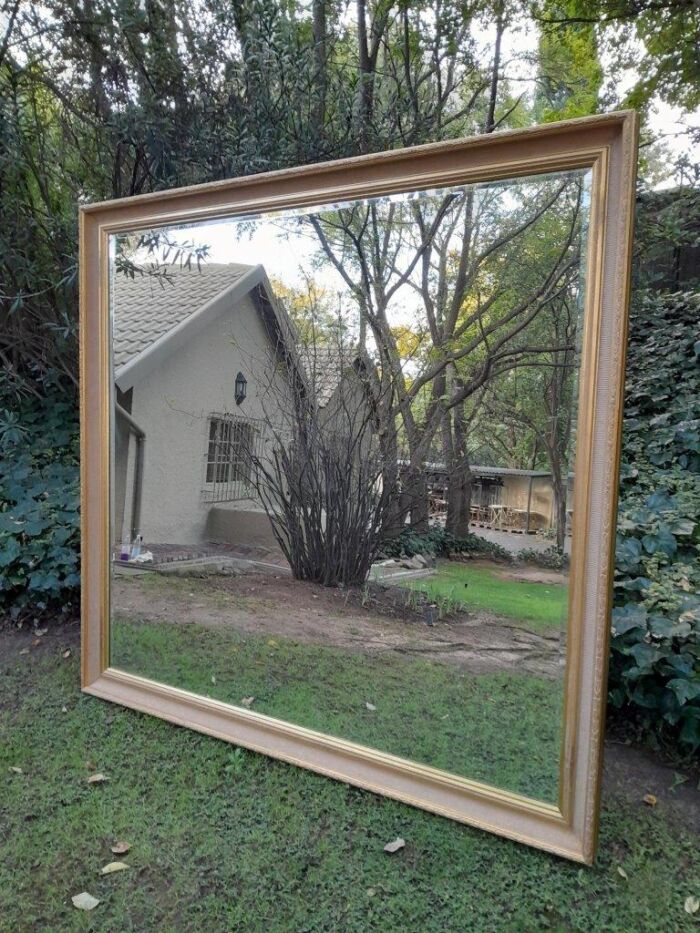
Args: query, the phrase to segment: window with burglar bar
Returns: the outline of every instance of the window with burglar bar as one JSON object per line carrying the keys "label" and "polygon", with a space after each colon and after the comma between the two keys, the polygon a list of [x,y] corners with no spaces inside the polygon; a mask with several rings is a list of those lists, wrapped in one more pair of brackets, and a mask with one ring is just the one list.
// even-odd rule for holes
{"label": "window with burglar bar", "polygon": [[257,421],[227,414],[211,414],[209,420],[205,472],[205,482],[204,497],[206,501],[214,502],[247,498],[252,494],[254,485],[254,459],[259,456],[262,442],[262,431]]}

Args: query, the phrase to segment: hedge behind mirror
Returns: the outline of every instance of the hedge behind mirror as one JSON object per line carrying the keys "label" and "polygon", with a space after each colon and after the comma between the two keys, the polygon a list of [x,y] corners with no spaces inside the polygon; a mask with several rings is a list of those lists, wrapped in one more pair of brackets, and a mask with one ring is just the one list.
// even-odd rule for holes
{"label": "hedge behind mirror", "polygon": [[594,854],[612,530],[636,127],[632,114],[611,116],[368,157],[86,208],[83,220],[83,386],[92,385],[100,404],[83,406],[85,538],[93,542],[84,610],[86,690],[369,788],[587,862]]}

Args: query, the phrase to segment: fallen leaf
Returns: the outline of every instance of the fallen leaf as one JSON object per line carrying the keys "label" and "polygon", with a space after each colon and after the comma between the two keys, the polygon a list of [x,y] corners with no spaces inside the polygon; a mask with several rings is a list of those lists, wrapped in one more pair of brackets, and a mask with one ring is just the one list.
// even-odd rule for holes
{"label": "fallen leaf", "polygon": [[36,647],[40,645],[41,643],[41,638],[37,637],[35,637],[32,641],[32,647]]}
{"label": "fallen leaf", "polygon": [[48,628],[41,628],[36,630],[35,634],[39,637],[43,636],[48,633]]}
{"label": "fallen leaf", "polygon": [[254,695],[249,697],[243,697],[241,701],[241,705],[247,708],[250,708],[255,700]]}
{"label": "fallen leaf", "polygon": [[368,711],[376,711],[377,707],[371,703],[366,701],[365,705]]}
{"label": "fallen leaf", "polygon": [[655,807],[657,804],[657,797],[651,793],[643,795],[643,801],[651,807]]}
{"label": "fallen leaf", "polygon": [[29,653],[29,648],[23,648],[25,649],[21,649],[19,652],[20,655],[25,655]]}
{"label": "fallen leaf", "polygon": [[624,868],[618,865],[617,870],[618,873],[623,879],[628,880],[628,876]]}
{"label": "fallen leaf", "polygon": [[384,847],[384,851],[388,853],[392,854],[403,848],[405,845],[405,841],[402,837],[397,837],[394,841],[387,843]]}
{"label": "fallen leaf", "polygon": [[278,647],[278,643],[277,641],[273,639],[269,639],[266,644],[271,647]]}
{"label": "fallen leaf", "polygon": [[10,766],[8,770],[14,773],[18,774],[22,774],[23,772],[22,768],[17,766]]}
{"label": "fallen leaf", "polygon": [[89,776],[86,781],[90,784],[96,784],[105,782],[110,780],[107,776],[102,773],[98,772]]}
{"label": "fallen leaf", "polygon": [[83,892],[72,897],[71,899],[74,906],[79,909],[89,911],[94,909],[100,902],[99,900],[87,892]]}
{"label": "fallen leaf", "polygon": [[110,847],[112,853],[118,855],[122,855],[128,852],[132,847],[130,843],[123,841],[119,841]]}
{"label": "fallen leaf", "polygon": [[122,871],[128,869],[129,865],[123,862],[119,861],[115,861],[107,864],[100,870],[100,875],[106,875]]}
{"label": "fallen leaf", "polygon": [[688,776],[682,774],[678,772],[674,772],[673,781],[670,789],[672,790],[681,785],[685,783],[689,780]]}
{"label": "fallen leaf", "polygon": [[70,649],[66,649],[62,654],[63,659],[68,659],[71,655],[71,651]]}
{"label": "fallen leaf", "polygon": [[95,771],[97,767],[91,760],[86,760],[85,765],[86,769],[91,771]]}
{"label": "fallen leaf", "polygon": [[684,911],[690,915],[695,915],[700,909],[700,898],[692,896],[688,896],[684,903]]}

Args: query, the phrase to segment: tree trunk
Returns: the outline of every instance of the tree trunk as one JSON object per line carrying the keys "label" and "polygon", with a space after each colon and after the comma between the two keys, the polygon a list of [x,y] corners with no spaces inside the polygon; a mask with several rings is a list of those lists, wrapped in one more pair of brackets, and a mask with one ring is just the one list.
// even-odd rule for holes
{"label": "tree trunk", "polygon": [[448,476],[447,514],[445,530],[459,539],[465,537],[469,534],[470,513],[473,476],[467,464]]}
{"label": "tree trunk", "polygon": [[[447,504],[446,531],[457,537],[464,537],[469,533],[469,529],[473,476],[470,469],[467,447],[467,427],[463,403],[458,405],[445,415],[443,433],[443,446],[447,471]],[[456,380],[456,386],[460,387],[460,380]]]}
{"label": "tree trunk", "polygon": [[426,534],[429,528],[428,491],[426,474],[422,464],[410,464],[404,475],[401,502],[403,516],[409,515],[409,523],[412,530],[419,534]]}
{"label": "tree trunk", "polygon": [[553,475],[554,513],[555,511],[556,535],[556,545],[559,550],[564,550],[566,531],[566,489],[561,477],[558,473]]}
{"label": "tree trunk", "polygon": [[548,455],[552,473],[552,478],[556,540],[557,549],[563,550],[565,541],[566,527],[566,481],[562,474],[562,461],[557,447],[548,445]]}
{"label": "tree trunk", "polygon": [[388,540],[396,537],[403,531],[405,514],[401,502],[401,486],[399,480],[399,472],[398,453],[395,434],[393,430],[389,432],[380,431],[379,441],[383,467],[382,472],[382,483],[385,489],[391,490],[391,498],[388,504],[383,531],[383,539]]}
{"label": "tree trunk", "polygon": [[496,36],[494,50],[494,55],[488,106],[484,129],[484,133],[490,133],[494,131],[496,123],[495,118],[495,113],[498,94],[499,74],[501,54],[501,47],[502,39],[505,27],[503,13],[503,1],[496,4]]}
{"label": "tree trunk", "polygon": [[361,153],[366,153],[368,149],[368,136],[373,104],[373,64],[370,54],[367,20],[366,0],[357,0],[356,6],[359,55],[359,70],[357,90],[357,98],[355,106],[356,135]]}
{"label": "tree trunk", "polygon": [[448,468],[447,483],[447,512],[445,530],[457,537],[465,537],[469,532],[473,475],[465,458]]}
{"label": "tree trunk", "polygon": [[327,43],[326,0],[314,0],[312,7],[312,23],[314,43],[314,96],[312,110],[312,124],[317,137],[317,143],[320,150],[325,127],[327,84],[326,64],[327,60]]}

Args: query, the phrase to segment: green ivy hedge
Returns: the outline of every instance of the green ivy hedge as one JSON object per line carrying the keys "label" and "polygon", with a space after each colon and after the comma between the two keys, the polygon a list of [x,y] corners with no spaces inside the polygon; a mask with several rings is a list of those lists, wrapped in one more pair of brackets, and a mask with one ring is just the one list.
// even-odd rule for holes
{"label": "green ivy hedge", "polygon": [[681,748],[692,752],[700,746],[700,428],[700,295],[687,293],[638,295],[632,309],[628,362],[616,563],[609,694],[612,707],[632,715],[643,732],[679,741]]}
{"label": "green ivy hedge", "polygon": [[29,617],[40,618],[49,612],[76,615],[79,603],[79,461],[78,424],[75,400],[51,390],[42,402],[29,398],[0,409],[0,608],[12,618]]}

